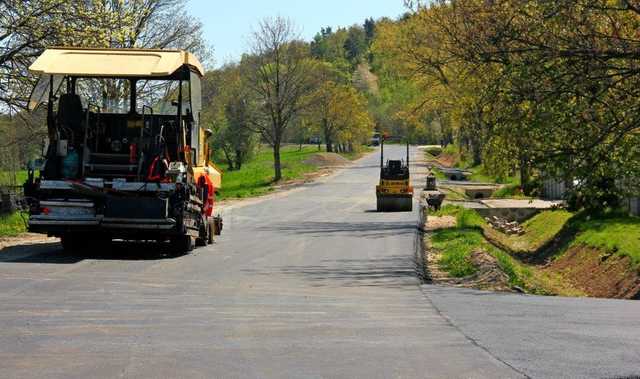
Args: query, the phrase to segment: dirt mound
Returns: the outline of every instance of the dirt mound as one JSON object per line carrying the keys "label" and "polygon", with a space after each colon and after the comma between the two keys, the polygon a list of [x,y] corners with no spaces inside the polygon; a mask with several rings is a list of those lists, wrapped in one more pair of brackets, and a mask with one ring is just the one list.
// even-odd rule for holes
{"label": "dirt mound", "polygon": [[589,296],[607,298],[632,299],[640,299],[640,269],[634,269],[628,257],[620,256],[597,249],[581,245],[572,247],[562,256],[548,265],[544,270],[551,273],[560,275],[574,287],[583,291]]}
{"label": "dirt mound", "polygon": [[442,166],[446,168],[453,168],[456,163],[458,159],[457,155],[442,152],[436,159],[436,162],[440,164]]}
{"label": "dirt mound", "polygon": [[334,153],[318,153],[314,154],[304,161],[305,164],[311,165],[319,167],[326,167],[343,166],[349,164],[350,162],[349,160],[338,154]]}

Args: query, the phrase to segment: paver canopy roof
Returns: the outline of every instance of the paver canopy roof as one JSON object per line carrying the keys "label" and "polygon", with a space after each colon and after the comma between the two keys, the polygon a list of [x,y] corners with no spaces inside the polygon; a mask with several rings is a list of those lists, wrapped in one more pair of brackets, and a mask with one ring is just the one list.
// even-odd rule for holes
{"label": "paver canopy roof", "polygon": [[49,48],[28,68],[32,73],[41,74],[98,77],[133,77],[146,78],[169,77],[182,67],[186,65],[201,76],[205,74],[201,64],[193,54],[179,50],[122,49],[96,49],[74,48]]}

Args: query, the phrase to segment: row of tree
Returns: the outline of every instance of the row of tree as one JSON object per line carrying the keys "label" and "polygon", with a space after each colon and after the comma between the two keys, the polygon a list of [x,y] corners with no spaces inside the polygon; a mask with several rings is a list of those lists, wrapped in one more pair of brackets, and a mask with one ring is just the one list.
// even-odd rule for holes
{"label": "row of tree", "polygon": [[394,93],[407,95],[406,106],[399,111],[407,124],[420,128],[425,126],[443,142],[459,142],[477,164],[482,162],[490,172],[506,175],[518,170],[525,191],[532,192],[539,181],[547,179],[565,180],[570,189],[572,205],[595,208],[614,206],[622,198],[638,191],[640,176],[640,73],[637,62],[640,55],[640,6],[629,0],[570,0],[559,1],[467,0],[439,1],[405,1],[411,11],[401,20],[378,23],[373,50],[379,74],[399,79],[403,86]]}
{"label": "row of tree", "polygon": [[214,133],[214,149],[228,164],[229,169],[239,169],[260,142],[266,142],[273,148],[274,162],[274,181],[282,178],[280,155],[281,145],[286,142],[301,142],[312,137],[323,137],[328,153],[336,150],[351,151],[367,141],[374,129],[373,121],[369,115],[366,94],[356,89],[352,82],[352,71],[366,59],[369,45],[364,28],[359,26],[332,32],[330,28],[325,29],[310,43],[301,40],[291,20],[280,17],[264,20],[253,35],[251,51],[245,54],[240,61],[209,72],[206,77],[205,106],[204,122],[212,126]]}

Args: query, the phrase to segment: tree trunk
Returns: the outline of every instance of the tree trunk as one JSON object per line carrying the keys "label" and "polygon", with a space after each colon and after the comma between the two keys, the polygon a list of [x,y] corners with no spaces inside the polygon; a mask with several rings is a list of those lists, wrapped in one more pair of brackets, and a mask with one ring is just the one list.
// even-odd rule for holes
{"label": "tree trunk", "polygon": [[329,130],[328,121],[325,119],[323,119],[323,128],[326,146],[326,152],[331,153],[329,152],[333,152],[332,140],[330,131]]}
{"label": "tree trunk", "polygon": [[522,190],[525,195],[530,195],[531,190],[529,184],[529,170],[528,159],[524,156],[523,155],[520,159],[520,172],[521,186]]}
{"label": "tree trunk", "polygon": [[278,142],[274,143],[273,147],[274,159],[274,181],[277,182],[281,180],[282,178],[281,166],[280,153],[280,142],[278,141]]}
{"label": "tree trunk", "polygon": [[232,157],[231,157],[229,153],[226,149],[222,149],[229,168],[229,171],[233,171],[234,169],[234,161]]}
{"label": "tree trunk", "polygon": [[240,170],[242,166],[244,159],[244,155],[242,151],[240,150],[236,150],[236,162],[235,167],[236,165],[237,170]]}

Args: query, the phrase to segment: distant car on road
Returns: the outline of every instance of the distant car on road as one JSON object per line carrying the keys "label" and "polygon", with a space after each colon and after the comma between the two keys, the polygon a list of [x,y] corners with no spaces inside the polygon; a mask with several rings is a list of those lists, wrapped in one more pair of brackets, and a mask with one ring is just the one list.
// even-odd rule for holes
{"label": "distant car on road", "polygon": [[369,143],[370,146],[379,146],[381,141],[381,136],[379,133],[375,133],[371,138],[371,139]]}
{"label": "distant car on road", "polygon": [[320,144],[321,142],[321,138],[317,136],[316,136],[309,138],[309,144]]}

